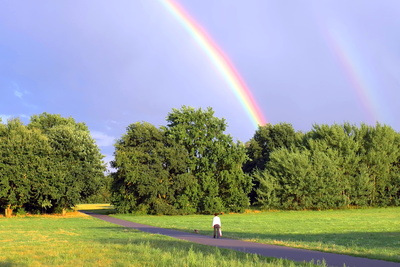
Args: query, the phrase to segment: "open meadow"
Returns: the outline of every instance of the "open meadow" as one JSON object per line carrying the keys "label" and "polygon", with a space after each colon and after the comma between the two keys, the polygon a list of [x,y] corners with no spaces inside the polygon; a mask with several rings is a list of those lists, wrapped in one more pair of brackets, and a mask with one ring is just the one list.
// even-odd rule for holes
{"label": "open meadow", "polygon": [[[134,229],[129,229],[98,220],[75,211],[64,216],[49,215],[19,216],[8,218],[0,217],[0,266],[206,266],[313,266],[311,263],[296,263],[286,260],[274,259],[196,244],[164,236],[144,233]],[[110,210],[104,209],[99,211],[106,213]],[[157,219],[173,218],[164,216]]]}
{"label": "open meadow", "polygon": [[[319,211],[287,211],[265,212],[252,212],[241,214],[227,214],[221,215],[223,237],[252,241],[262,243],[288,246],[293,247],[352,255],[369,258],[400,262],[400,208],[377,208]],[[148,216],[126,215],[111,215],[119,218],[145,224],[191,232],[195,229],[199,230],[200,234],[212,235],[212,215],[164,216]]]}

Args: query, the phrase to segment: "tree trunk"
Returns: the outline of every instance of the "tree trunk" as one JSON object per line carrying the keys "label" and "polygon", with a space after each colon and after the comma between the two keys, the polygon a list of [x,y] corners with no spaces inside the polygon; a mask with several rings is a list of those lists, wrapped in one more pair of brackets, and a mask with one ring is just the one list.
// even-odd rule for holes
{"label": "tree trunk", "polygon": [[11,217],[12,215],[13,209],[11,209],[11,205],[8,205],[6,209],[5,210],[5,217]]}
{"label": "tree trunk", "polygon": [[65,208],[63,208],[62,211],[62,216],[65,216],[67,212]]}

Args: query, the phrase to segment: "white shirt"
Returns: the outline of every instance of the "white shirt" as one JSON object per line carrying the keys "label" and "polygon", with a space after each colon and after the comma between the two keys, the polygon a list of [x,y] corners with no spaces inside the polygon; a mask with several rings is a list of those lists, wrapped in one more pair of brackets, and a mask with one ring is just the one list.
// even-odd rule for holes
{"label": "white shirt", "polygon": [[218,216],[214,216],[212,224],[213,228],[215,226],[213,225],[220,224],[218,225],[222,226],[221,223],[221,221],[219,217]]}

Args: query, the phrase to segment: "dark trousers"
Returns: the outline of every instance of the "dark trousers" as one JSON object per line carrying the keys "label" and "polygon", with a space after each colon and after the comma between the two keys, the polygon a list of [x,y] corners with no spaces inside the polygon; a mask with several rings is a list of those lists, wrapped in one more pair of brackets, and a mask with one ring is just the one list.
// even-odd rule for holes
{"label": "dark trousers", "polygon": [[214,238],[219,238],[220,236],[220,226],[219,224],[215,224],[214,227]]}

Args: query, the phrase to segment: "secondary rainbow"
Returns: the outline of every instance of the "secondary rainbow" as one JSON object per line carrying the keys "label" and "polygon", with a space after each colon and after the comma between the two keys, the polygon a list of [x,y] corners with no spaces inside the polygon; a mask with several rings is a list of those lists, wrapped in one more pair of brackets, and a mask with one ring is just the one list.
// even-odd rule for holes
{"label": "secondary rainbow", "polygon": [[167,9],[191,35],[205,52],[227,82],[244,109],[250,118],[255,127],[265,125],[267,122],[261,110],[253,97],[251,92],[230,60],[209,35],[178,3],[172,0],[160,0],[161,2]]}
{"label": "secondary rainbow", "polygon": [[331,26],[327,32],[326,30],[325,37],[329,45],[337,57],[351,84],[354,89],[358,99],[362,105],[367,115],[369,124],[373,125],[377,122],[381,120],[383,116],[378,108],[379,106],[377,102],[379,98],[374,91],[372,77],[373,75],[369,74],[365,65],[367,64],[361,64],[362,60],[356,55],[360,54],[353,47],[349,37],[345,36],[344,31],[340,31],[337,27]]}

